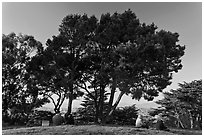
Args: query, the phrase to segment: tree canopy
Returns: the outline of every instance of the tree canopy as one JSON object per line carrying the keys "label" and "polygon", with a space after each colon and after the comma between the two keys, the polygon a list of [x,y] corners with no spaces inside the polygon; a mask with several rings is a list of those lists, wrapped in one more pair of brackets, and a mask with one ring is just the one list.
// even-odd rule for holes
{"label": "tree canopy", "polygon": [[[68,113],[72,113],[72,102],[75,97],[82,95],[85,93],[93,100],[96,112],[97,121],[104,122],[108,121],[113,112],[116,108],[124,95],[130,95],[134,99],[140,100],[142,97],[147,100],[153,100],[166,86],[171,84],[172,75],[182,68],[181,58],[184,54],[185,46],[178,45],[179,39],[179,34],[163,30],[157,30],[157,26],[153,23],[149,25],[140,22],[135,13],[130,10],[120,13],[115,12],[114,14],[107,13],[101,15],[100,20],[93,16],[88,17],[85,13],[84,15],[74,14],[65,16],[59,26],[59,34],[46,41],[46,47],[38,46],[36,53],[32,59],[30,59],[26,69],[30,76],[28,79],[37,82],[34,84],[30,84],[31,87],[35,85],[41,95],[50,97],[54,94],[58,95],[59,99],[55,106],[57,112],[66,96],[69,100],[68,105]],[[107,110],[104,110],[105,104],[104,96],[109,92],[107,102],[108,106]],[[118,97],[114,103],[115,92],[120,92]]]}
{"label": "tree canopy", "polygon": [[2,104],[3,114],[7,115],[6,114],[9,109],[17,109],[23,115],[25,115],[30,112],[33,108],[37,108],[50,101],[46,98],[39,98],[38,94],[39,96],[38,88],[35,84],[35,80],[31,77],[27,70],[28,63],[31,61],[32,55],[33,53],[42,48],[42,44],[39,41],[35,40],[33,36],[19,34],[19,35],[14,34],[16,33],[10,33],[10,34],[2,36]]}

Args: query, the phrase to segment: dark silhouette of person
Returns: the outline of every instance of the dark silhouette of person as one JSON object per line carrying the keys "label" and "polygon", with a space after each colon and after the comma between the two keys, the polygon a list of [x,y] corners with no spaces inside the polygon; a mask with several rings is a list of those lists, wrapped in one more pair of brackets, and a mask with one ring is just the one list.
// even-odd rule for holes
{"label": "dark silhouette of person", "polygon": [[169,130],[164,124],[163,119],[162,121],[161,117],[157,117],[156,126],[155,126],[157,130],[162,130],[169,131]]}
{"label": "dark silhouette of person", "polygon": [[72,125],[74,125],[74,116],[73,118],[72,114],[70,114],[66,113],[65,116],[65,124]]}

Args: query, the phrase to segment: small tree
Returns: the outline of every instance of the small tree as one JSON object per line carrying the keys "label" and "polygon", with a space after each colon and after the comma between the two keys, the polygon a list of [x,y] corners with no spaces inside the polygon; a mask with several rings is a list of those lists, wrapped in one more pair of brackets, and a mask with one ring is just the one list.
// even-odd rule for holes
{"label": "small tree", "polygon": [[[83,117],[88,120],[89,119],[90,121],[88,122],[93,122],[98,123],[99,113],[98,105],[100,100],[99,101],[99,96],[97,96],[100,92],[100,90],[95,90],[91,92],[89,93],[91,94],[85,94],[84,99],[80,105],[83,107],[79,109],[79,112],[82,116]],[[109,93],[106,92],[104,95],[104,109],[103,114],[107,113],[107,110],[108,106],[107,101]]]}
{"label": "small tree", "polygon": [[202,81],[200,80],[196,80],[189,83],[184,82],[184,84],[179,83],[180,88],[176,89],[177,90],[172,90],[169,92],[164,93],[164,99],[158,101],[155,103],[161,104],[164,109],[168,117],[173,117],[176,119],[178,127],[187,128],[192,128],[190,129],[197,128],[202,128],[202,103]]}

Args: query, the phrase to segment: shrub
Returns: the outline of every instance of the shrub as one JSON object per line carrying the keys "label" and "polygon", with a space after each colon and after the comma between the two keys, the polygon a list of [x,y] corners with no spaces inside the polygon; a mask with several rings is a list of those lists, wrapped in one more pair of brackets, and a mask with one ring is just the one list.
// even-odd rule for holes
{"label": "shrub", "polygon": [[73,114],[75,118],[75,120],[77,124],[89,124],[90,122],[94,122],[94,112],[89,110],[91,109],[90,108],[94,106],[89,106],[88,108],[90,109],[84,108],[78,108],[77,111],[73,113]]}
{"label": "shrub", "polygon": [[[138,111],[139,110],[135,105],[131,105],[133,106],[119,107],[113,112],[113,113],[111,117],[108,121],[105,122],[108,124],[127,125],[135,125],[135,121],[137,117]],[[74,113],[75,117],[76,123],[81,124],[89,124],[94,122],[94,111],[92,111],[94,106],[88,106],[90,107],[82,108],[78,108],[76,112]],[[106,113],[105,111],[104,113]]]}
{"label": "shrub", "polygon": [[112,117],[112,121],[108,123],[111,123],[121,125],[135,125],[135,121],[137,117],[138,113],[139,108],[138,110],[135,105],[130,106],[117,108],[114,112]]}
{"label": "shrub", "polygon": [[5,123],[9,123],[10,122],[10,118],[8,113],[9,112],[5,111],[3,112],[2,113],[2,122]]}
{"label": "shrub", "polygon": [[18,126],[25,125],[28,119],[28,114],[26,113],[22,110],[15,108],[11,108],[13,109],[10,109],[2,113],[2,118],[5,123],[7,123],[7,125],[14,125]]}
{"label": "shrub", "polygon": [[35,110],[31,113],[30,114],[28,118],[29,119],[27,123],[27,126],[40,126],[42,123],[41,124],[42,120],[48,120],[51,124],[52,120],[52,118],[54,114],[52,112],[48,111],[39,110]]}

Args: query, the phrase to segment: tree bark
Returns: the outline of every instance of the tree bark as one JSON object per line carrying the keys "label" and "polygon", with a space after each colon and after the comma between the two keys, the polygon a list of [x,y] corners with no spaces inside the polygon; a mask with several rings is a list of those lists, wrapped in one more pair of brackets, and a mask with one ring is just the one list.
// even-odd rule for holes
{"label": "tree bark", "polygon": [[197,122],[200,130],[201,128],[202,130],[202,114],[200,115],[199,113],[197,117]]}
{"label": "tree bark", "polygon": [[68,107],[67,114],[71,114],[72,110],[73,94],[73,85],[72,83],[69,87],[69,92],[70,92],[68,97],[69,97],[68,103]]}
{"label": "tree bark", "polygon": [[108,115],[107,118],[110,117],[118,105],[120,101],[121,100],[123,95],[124,95],[125,92],[121,91],[115,103],[111,109],[111,110]]}
{"label": "tree bark", "polygon": [[175,109],[177,121],[178,121],[178,126],[181,126],[181,128],[185,129],[185,128],[182,122],[179,117],[180,117],[176,109]]}
{"label": "tree bark", "polygon": [[98,96],[98,92],[96,88],[94,86],[95,96],[93,97],[94,101],[95,105],[94,103],[95,109],[96,112],[95,113],[95,119],[94,120],[96,121],[93,121],[97,124],[99,124],[99,107]]}
{"label": "tree bark", "polygon": [[111,110],[114,98],[115,90],[116,90],[116,86],[117,82],[115,77],[114,75],[113,80],[111,90],[110,98],[108,104],[108,115]]}
{"label": "tree bark", "polygon": [[193,129],[194,128],[194,124],[192,115],[190,111],[191,110],[188,110],[190,121],[190,128]]}
{"label": "tree bark", "polygon": [[[69,82],[68,81],[69,91],[70,92],[68,98],[69,96],[68,107],[67,114],[71,114],[72,110],[73,95],[74,86],[73,82],[74,84],[74,79],[75,65],[75,61],[77,60],[74,60],[71,65],[72,70],[71,71],[71,78]],[[73,53],[75,51],[72,51],[70,52],[74,54],[72,55],[76,55]]]}
{"label": "tree bark", "polygon": [[97,125],[99,122],[99,110],[97,102],[95,102],[95,112],[96,110],[95,115],[95,119],[94,121]]}
{"label": "tree bark", "polygon": [[99,113],[100,123],[104,123],[103,109],[104,107],[104,91],[105,87],[102,83],[100,86],[100,92],[99,105]]}

